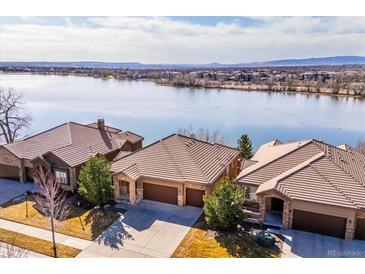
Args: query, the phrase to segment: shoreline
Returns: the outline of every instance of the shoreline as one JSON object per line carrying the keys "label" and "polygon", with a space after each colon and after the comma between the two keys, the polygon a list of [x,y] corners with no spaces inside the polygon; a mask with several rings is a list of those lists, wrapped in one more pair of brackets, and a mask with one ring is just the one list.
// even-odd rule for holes
{"label": "shoreline", "polygon": [[[256,87],[251,87],[254,85],[235,85],[231,83],[227,82],[224,84],[212,83],[210,82],[206,85],[193,85],[175,84],[167,81],[162,83],[161,79],[126,79],[110,78],[96,77],[96,76],[78,73],[69,73],[65,74],[59,73],[43,73],[20,71],[21,72],[5,71],[0,71],[0,75],[16,75],[18,74],[46,76],[65,76],[88,77],[98,79],[106,81],[114,80],[119,81],[136,81],[151,82],[157,85],[162,86],[174,87],[178,88],[201,89],[209,89],[230,90],[234,90],[248,92],[261,92],[272,93],[291,94],[310,95],[319,96],[323,95],[328,96],[335,98],[352,98],[361,100],[365,100],[365,96],[357,95],[356,94],[340,93],[335,94],[330,92],[324,92],[306,91],[294,90],[288,89],[288,86],[274,86],[278,89],[270,89],[267,85],[263,84],[256,84]],[[297,88],[307,89],[311,87],[295,86],[297,87],[290,87],[293,89],[299,89]]]}
{"label": "shoreline", "polygon": [[362,96],[350,94],[334,94],[326,92],[311,92],[303,91],[281,90],[274,90],[262,88],[251,89],[246,87],[245,88],[241,87],[219,86],[196,86],[180,85],[176,85],[169,83],[159,83],[155,81],[151,80],[144,80],[147,81],[151,81],[155,83],[156,85],[173,87],[180,88],[203,89],[209,89],[230,90],[234,90],[246,92],[261,92],[270,93],[293,94],[307,95],[320,96],[327,96],[335,98],[352,98],[361,100],[365,100],[365,96]]}

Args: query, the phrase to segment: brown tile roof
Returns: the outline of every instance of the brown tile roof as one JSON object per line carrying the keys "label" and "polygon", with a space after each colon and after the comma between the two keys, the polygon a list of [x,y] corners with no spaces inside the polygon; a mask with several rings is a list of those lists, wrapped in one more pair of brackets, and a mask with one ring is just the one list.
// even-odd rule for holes
{"label": "brown tile roof", "polygon": [[5,147],[19,158],[29,159],[30,160],[47,152],[51,150],[69,145],[72,143],[71,138],[71,133],[69,123],[66,123],[46,131],[13,143],[4,145]]}
{"label": "brown tile roof", "polygon": [[69,122],[25,139],[11,144],[5,145],[5,147],[19,158],[22,158],[32,160],[40,156],[48,154],[53,154],[70,166],[76,166],[83,163],[91,156],[97,154],[105,154],[121,148],[125,142],[129,141],[128,136],[108,131],[103,131],[93,127],[72,122]]}
{"label": "brown tile roof", "polygon": [[252,165],[247,168],[242,170],[238,176],[236,181],[241,182],[241,177],[245,183],[256,184],[261,184],[277,176],[295,166],[321,152],[319,148],[308,141],[304,141],[302,142],[298,142],[286,144],[265,147],[261,147],[252,159],[258,162]]}
{"label": "brown tile roof", "polygon": [[[122,132],[122,130],[117,128],[105,125],[105,130],[113,133],[118,133]],[[87,126],[95,128],[98,128],[98,123],[94,122],[95,123],[91,123],[87,124]]]}
{"label": "brown tile roof", "polygon": [[117,173],[123,172],[134,179],[145,177],[162,179],[180,182],[213,183],[217,178],[234,159],[238,157],[239,151],[233,148],[217,144],[211,144],[188,137],[176,134],[169,136],[150,145],[125,157],[113,162],[112,167],[112,172]]}
{"label": "brown tile roof", "polygon": [[135,143],[145,140],[143,139],[145,138],[135,133],[128,131],[124,131],[126,132],[120,132],[119,134],[123,140],[124,139],[125,139],[129,141],[134,144]]}
{"label": "brown tile roof", "polygon": [[240,170],[245,169],[251,166],[252,165],[256,164],[258,162],[256,161],[249,160],[247,159],[243,159],[241,163],[241,165]]}
{"label": "brown tile roof", "polygon": [[[291,148],[279,148],[286,144],[280,144],[272,146],[263,145],[259,154],[255,156],[255,160],[259,162],[241,171],[236,180],[236,181],[242,183],[256,184],[260,186],[255,194],[259,194],[269,190],[275,189],[292,199],[309,201],[353,208],[365,208],[365,155],[347,146],[342,146],[336,147],[314,140],[291,143]],[[276,152],[278,149],[284,151],[282,154]]]}

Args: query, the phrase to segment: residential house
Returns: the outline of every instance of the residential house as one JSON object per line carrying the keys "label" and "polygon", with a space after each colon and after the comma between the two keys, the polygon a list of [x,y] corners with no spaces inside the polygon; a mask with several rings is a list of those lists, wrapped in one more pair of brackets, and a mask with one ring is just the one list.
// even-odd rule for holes
{"label": "residential house", "polygon": [[99,155],[104,155],[108,160],[112,161],[116,155],[122,153],[126,154],[142,148],[143,137],[129,131],[123,132],[118,129],[106,126],[103,119],[99,119],[97,123],[85,125],[72,122],[63,124],[38,134],[13,143],[0,146],[0,177],[17,180],[23,182],[32,180],[34,168],[41,165],[50,167],[53,171],[65,190],[75,191],[77,187],[77,182],[80,169],[85,162],[92,156]]}
{"label": "residential house", "polygon": [[285,229],[294,229],[308,231],[348,239],[358,239],[365,240],[365,155],[346,145],[336,147],[317,140],[308,140],[283,144],[279,141],[275,140],[261,146],[251,160],[247,160],[242,163],[242,170],[235,181],[247,188],[248,207],[252,209],[256,205],[258,209],[257,216],[261,224],[268,224],[279,217],[279,225]]}
{"label": "residential house", "polygon": [[217,181],[226,175],[233,179],[237,176],[239,167],[239,151],[233,148],[218,144],[212,144],[178,134],[173,134],[139,150],[126,156],[117,157],[112,164],[114,191],[115,200],[123,200],[133,204],[142,199],[146,199],[183,206],[187,205],[190,206],[202,207],[204,194],[210,192]]}

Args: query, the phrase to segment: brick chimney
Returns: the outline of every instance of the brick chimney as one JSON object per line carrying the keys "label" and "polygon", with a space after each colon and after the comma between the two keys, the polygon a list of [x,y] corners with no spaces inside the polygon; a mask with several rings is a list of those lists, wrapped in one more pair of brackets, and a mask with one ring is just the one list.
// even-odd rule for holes
{"label": "brick chimney", "polygon": [[102,119],[98,119],[97,122],[98,129],[103,130],[105,130],[105,123],[104,119],[100,118]]}

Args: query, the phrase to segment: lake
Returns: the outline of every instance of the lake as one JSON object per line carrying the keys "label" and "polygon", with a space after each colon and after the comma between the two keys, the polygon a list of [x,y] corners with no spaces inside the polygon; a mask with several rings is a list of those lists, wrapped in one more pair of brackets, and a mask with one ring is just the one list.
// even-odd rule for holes
{"label": "lake", "polygon": [[211,131],[218,130],[226,139],[229,145],[235,146],[237,140],[242,133],[248,133],[256,149],[262,143],[275,139],[286,141],[315,138],[320,139],[334,145],[345,143],[354,146],[360,140],[365,138],[365,100],[348,97],[338,97],[284,93],[253,92],[217,89],[178,88],[158,85],[145,81],[128,81],[106,80],[74,76],[51,76],[20,74],[0,74],[0,86],[13,88],[23,93],[25,103],[24,108],[33,118],[32,126],[27,134],[32,134],[68,121],[88,123],[103,117],[108,125],[135,132],[145,137],[145,145],[177,131],[178,129],[191,127],[194,129],[207,128]]}

